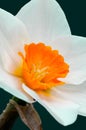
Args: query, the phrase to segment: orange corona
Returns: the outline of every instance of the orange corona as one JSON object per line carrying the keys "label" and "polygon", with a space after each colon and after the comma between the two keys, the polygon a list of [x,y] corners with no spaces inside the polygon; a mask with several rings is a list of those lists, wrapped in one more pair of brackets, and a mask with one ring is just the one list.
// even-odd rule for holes
{"label": "orange corona", "polygon": [[44,45],[46,44],[41,43],[35,44],[36,43],[32,43],[28,45],[25,45],[25,57],[20,51],[19,53],[22,57],[23,62],[22,71],[22,78],[25,84],[29,87],[34,90],[46,90],[51,88],[52,87],[62,84],[62,82],[57,79],[59,78],[64,78],[67,74],[69,72],[69,68],[68,64],[64,62],[64,60],[63,56],[59,54],[57,50],[51,50],[53,49],[49,46]]}

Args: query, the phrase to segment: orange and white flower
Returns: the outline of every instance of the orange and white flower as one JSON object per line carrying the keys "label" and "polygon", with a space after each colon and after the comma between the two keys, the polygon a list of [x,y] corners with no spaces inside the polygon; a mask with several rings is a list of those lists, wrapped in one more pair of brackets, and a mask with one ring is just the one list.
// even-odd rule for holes
{"label": "orange and white flower", "polygon": [[56,120],[60,123],[64,125],[68,125],[73,123],[76,119],[78,114],[86,116],[86,38],[82,37],[74,36],[72,35],[68,24],[65,16],[61,8],[58,3],[54,0],[33,0],[28,3],[20,10],[16,16],[15,16],[1,9],[0,10],[0,87],[15,96],[27,102],[31,103],[33,102],[33,98],[45,107]]}

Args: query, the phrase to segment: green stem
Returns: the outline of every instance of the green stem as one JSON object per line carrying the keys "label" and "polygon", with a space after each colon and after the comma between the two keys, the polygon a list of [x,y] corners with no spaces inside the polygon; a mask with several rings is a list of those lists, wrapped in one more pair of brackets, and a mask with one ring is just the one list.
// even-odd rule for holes
{"label": "green stem", "polygon": [[19,105],[25,106],[26,104],[26,102],[13,96],[12,99],[13,100]]}

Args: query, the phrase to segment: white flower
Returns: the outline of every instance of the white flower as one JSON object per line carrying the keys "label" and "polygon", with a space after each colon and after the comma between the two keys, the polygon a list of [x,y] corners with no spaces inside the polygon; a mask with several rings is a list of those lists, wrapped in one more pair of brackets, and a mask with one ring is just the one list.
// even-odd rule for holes
{"label": "white flower", "polygon": [[[55,0],[33,0],[27,4],[20,10],[16,16],[14,16],[7,12],[1,9],[0,10],[0,87],[15,96],[27,102],[31,103],[33,102],[33,98],[45,107],[56,120],[60,123],[64,125],[68,125],[73,123],[76,119],[78,114],[85,116],[86,116],[86,61],[86,38],[71,35],[70,29],[65,16],[62,10],[58,4]],[[65,62],[69,65],[69,71],[66,77],[59,77],[58,80],[64,82],[65,84],[55,86],[45,91],[43,90],[39,91],[39,92],[33,89],[31,89],[31,85],[26,86],[26,82],[24,82],[21,74],[22,66],[22,61],[25,60],[24,47],[25,44],[36,43],[38,43],[41,42],[45,44],[45,48],[50,45],[53,50],[58,50],[60,54],[64,57]],[[42,76],[44,76],[46,72],[47,68],[46,67],[40,70],[35,67],[38,67],[33,64],[34,71],[33,73],[31,69],[31,74],[33,74],[36,72],[35,76],[37,78],[40,76],[41,72],[44,72]],[[32,77],[31,82],[29,82],[30,85],[35,78],[31,75]],[[17,53],[20,52],[21,58]],[[29,80],[27,75],[26,74],[27,80]],[[26,71],[27,70],[23,69],[25,70],[25,75]],[[47,77],[46,80],[48,79]],[[43,82],[45,81],[44,79]],[[34,86],[35,88],[35,83]]]}

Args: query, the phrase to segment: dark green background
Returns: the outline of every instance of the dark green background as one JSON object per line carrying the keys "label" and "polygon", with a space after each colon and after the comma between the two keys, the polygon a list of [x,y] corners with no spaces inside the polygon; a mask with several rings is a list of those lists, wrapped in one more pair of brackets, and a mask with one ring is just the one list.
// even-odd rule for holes
{"label": "dark green background", "polygon": [[[86,36],[86,4],[85,0],[58,0],[59,3],[63,9],[67,17],[70,27],[72,31],[72,34],[76,35],[85,36]],[[81,116],[78,116],[78,117],[77,121],[73,124],[69,126],[64,127],[64,126],[61,125],[53,119],[54,118],[50,116],[50,115],[42,106],[37,103],[35,103],[35,107],[39,113],[43,123],[43,130],[58,130],[56,129],[63,130],[79,130],[77,129],[82,130],[80,129],[85,130],[86,128],[86,118]],[[0,0],[0,8],[2,8],[6,10],[15,15],[21,7],[29,1],[30,0]],[[12,96],[6,92],[1,89],[0,90],[0,114],[5,107],[7,103]],[[18,119],[15,124],[12,130],[28,130],[28,128],[22,123],[20,119]]]}

